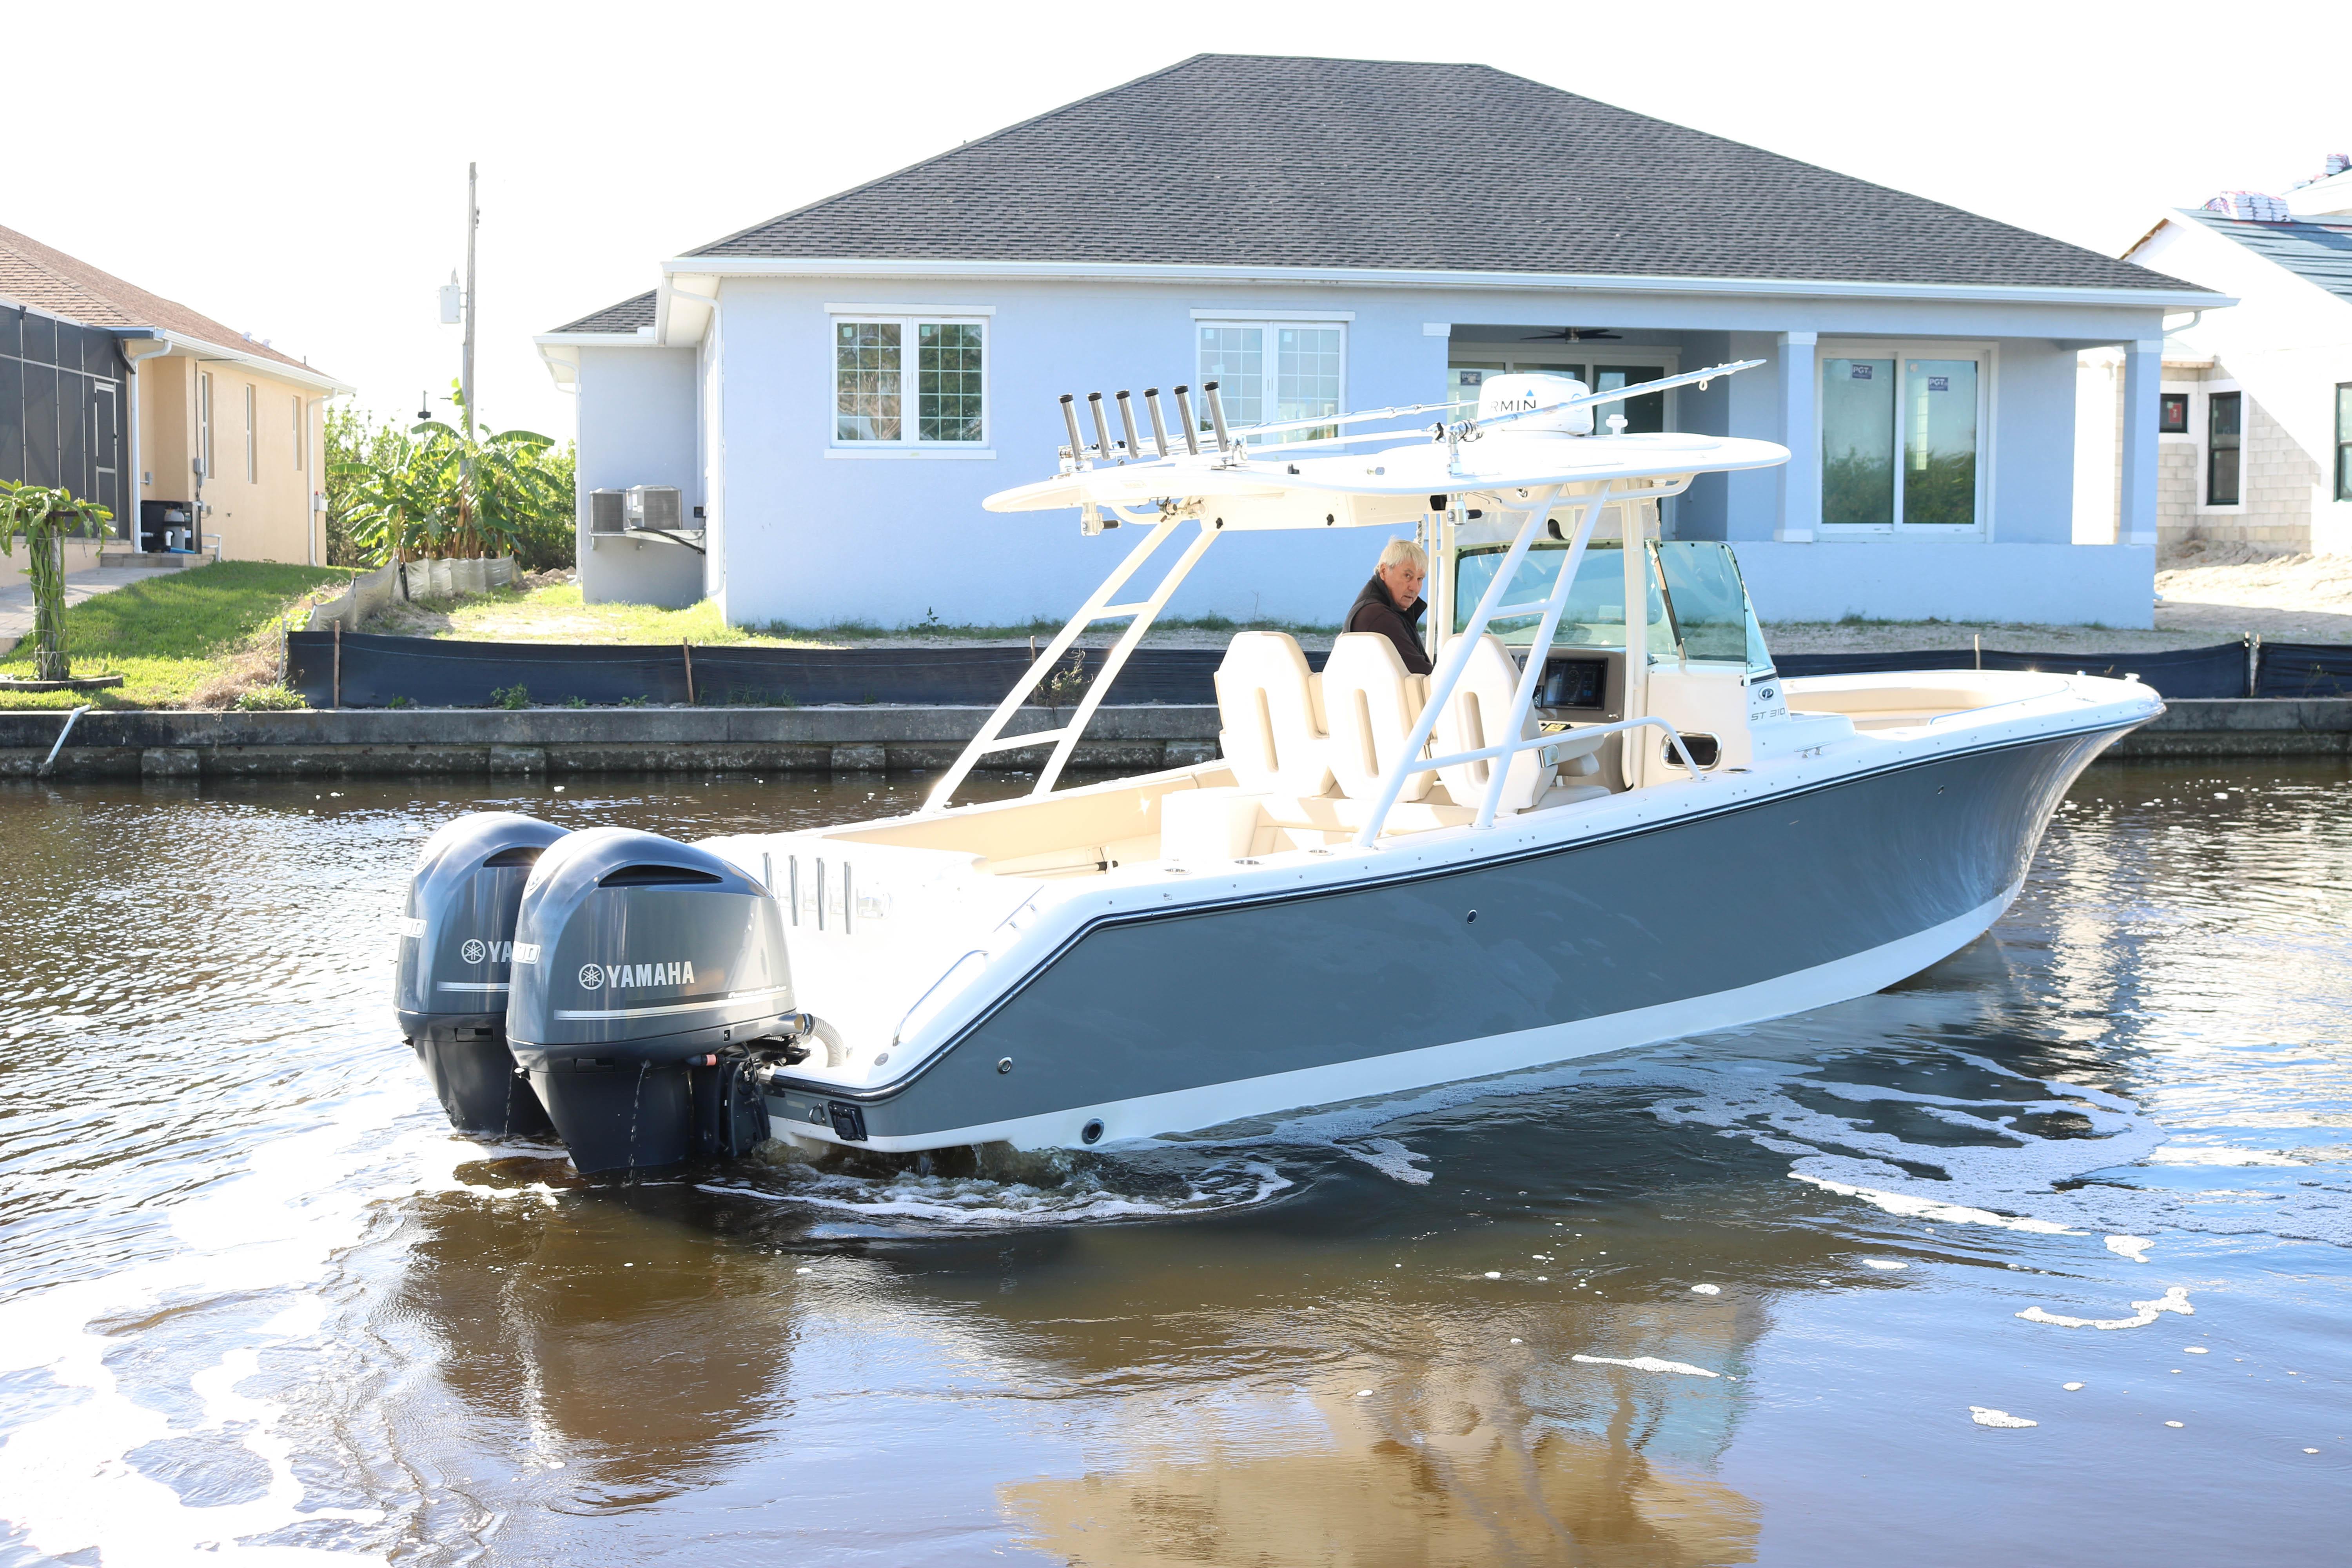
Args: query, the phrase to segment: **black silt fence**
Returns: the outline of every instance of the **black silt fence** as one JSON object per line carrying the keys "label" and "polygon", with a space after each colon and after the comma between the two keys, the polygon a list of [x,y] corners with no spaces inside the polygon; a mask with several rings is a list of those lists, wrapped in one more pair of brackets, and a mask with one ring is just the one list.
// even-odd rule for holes
{"label": "black silt fence", "polygon": [[[346,633],[341,639],[340,702],[346,707],[475,707],[493,705],[500,692],[521,687],[533,705],[629,703],[763,706],[869,704],[994,706],[1023,676],[1034,657],[1021,647],[807,649],[735,646],[496,644]],[[1213,678],[1223,649],[1143,649],[1130,656],[1105,700],[1113,705],[1214,703]],[[336,641],[331,632],[304,631],[288,637],[288,682],[316,707],[337,700]],[[1047,679],[1055,700],[1075,700],[1097,677],[1107,650],[1093,648],[1066,654]],[[1325,655],[1313,652],[1308,662],[1319,669]]]}
{"label": "black silt fence", "polygon": [[[496,644],[345,633],[341,641],[340,701],[344,707],[480,707],[519,686],[531,703],[782,706],[861,704],[993,706],[1024,674],[1033,657],[1022,647],[807,649],[737,646]],[[2134,674],[2168,700],[2249,696],[2246,647],[2231,642],[2204,648],[2120,655],[1982,652],[1981,668],[2085,673],[2114,678]],[[1105,700],[1112,705],[1215,703],[1213,675],[1224,650],[1140,648],[1129,658]],[[2263,649],[2260,696],[2352,696],[2352,648],[2273,643]],[[1973,649],[1782,656],[1775,663],[1783,676],[1978,668],[1979,657]],[[289,682],[316,707],[336,699],[335,640],[331,633],[305,631],[289,637]],[[1059,703],[1076,700],[1100,673],[1105,649],[1073,650],[1047,679]],[[1309,664],[1319,670],[1327,655],[1311,651]]]}
{"label": "black silt fence", "polygon": [[2260,647],[2259,672],[2254,696],[2267,698],[2352,698],[2352,645],[2311,645],[2264,641]]}
{"label": "black silt fence", "polygon": [[[1800,654],[1777,655],[1774,662],[1780,673],[1788,678],[1879,671],[1922,671],[1974,668],[2081,673],[2115,679],[2134,675],[2168,700],[2248,697],[2248,659],[2245,643],[2234,642],[2199,648],[2129,654],[2021,653],[1985,649],[1979,657],[1974,649],[1907,651],[1896,653]],[[2266,677],[2271,648],[2265,646],[2263,659]]]}

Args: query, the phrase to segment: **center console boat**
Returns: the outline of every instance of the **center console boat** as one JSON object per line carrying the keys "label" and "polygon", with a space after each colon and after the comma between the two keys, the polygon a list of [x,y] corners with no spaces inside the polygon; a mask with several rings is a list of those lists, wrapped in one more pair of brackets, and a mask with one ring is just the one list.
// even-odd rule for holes
{"label": "center console boat", "polygon": [[[562,835],[527,817],[459,818],[426,848],[403,918],[403,1027],[435,1075],[511,1118],[499,1081],[536,1100],[583,1172],[620,1172],[740,1153],[768,1137],[909,1152],[1001,1142],[1024,1149],[1100,1146],[1536,1066],[1790,1014],[1880,990],[1974,941],[2007,909],[2070,783],[2110,742],[2161,711],[2147,686],[2078,675],[1963,671],[1781,679],[1727,543],[1657,538],[1659,504],[1705,475],[1785,462],[1781,447],[1708,435],[1595,432],[1596,409],[1743,363],[1604,394],[1541,374],[1489,377],[1475,414],[1400,430],[1421,408],[1229,430],[1211,385],[1203,433],[1181,387],[1173,439],[1151,393],[1149,449],[1120,393],[1121,442],[1092,397],[1093,441],[1064,398],[1069,441],[1053,477],[989,498],[995,512],[1076,511],[1080,534],[1136,540],[911,816],[841,826],[682,842],[605,826]],[[1237,633],[1216,674],[1223,756],[1196,765],[1061,788],[1078,742],[1131,652],[1197,561],[1227,539],[1301,528],[1412,534],[1432,555],[1431,675],[1412,675],[1382,636],[1341,634],[1319,670],[1284,633]],[[1066,724],[1018,730],[1024,703],[1088,627],[1127,622]],[[1047,752],[1026,795],[959,805],[956,792],[990,758]],[[436,1027],[415,1002],[464,996],[463,1025]]]}

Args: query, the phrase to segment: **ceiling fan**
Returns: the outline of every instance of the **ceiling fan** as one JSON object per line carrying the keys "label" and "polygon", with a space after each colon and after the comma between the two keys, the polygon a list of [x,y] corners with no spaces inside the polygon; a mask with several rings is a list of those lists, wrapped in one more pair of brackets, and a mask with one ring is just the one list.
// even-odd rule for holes
{"label": "ceiling fan", "polygon": [[1539,341],[1555,340],[1572,342],[1619,341],[1622,334],[1604,329],[1587,329],[1565,328],[1524,336],[1520,341]]}

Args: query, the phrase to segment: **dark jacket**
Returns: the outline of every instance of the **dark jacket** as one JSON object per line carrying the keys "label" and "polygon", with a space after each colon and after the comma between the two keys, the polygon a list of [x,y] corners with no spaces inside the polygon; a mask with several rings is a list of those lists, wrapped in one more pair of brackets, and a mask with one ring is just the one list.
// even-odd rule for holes
{"label": "dark jacket", "polygon": [[1427,608],[1425,600],[1416,598],[1412,605],[1400,611],[1377,573],[1369,581],[1349,609],[1342,629],[1348,632],[1376,632],[1388,637],[1395,646],[1409,673],[1426,675],[1432,671],[1432,662],[1418,638],[1416,626]]}

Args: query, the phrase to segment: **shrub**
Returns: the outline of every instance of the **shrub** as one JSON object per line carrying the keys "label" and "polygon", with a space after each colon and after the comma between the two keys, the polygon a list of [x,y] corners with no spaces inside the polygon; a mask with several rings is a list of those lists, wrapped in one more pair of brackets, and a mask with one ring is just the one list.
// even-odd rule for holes
{"label": "shrub", "polygon": [[511,687],[494,689],[491,694],[491,706],[506,710],[521,710],[530,706],[530,697],[527,688],[519,683]]}
{"label": "shrub", "polygon": [[307,701],[299,692],[281,685],[263,685],[250,688],[238,694],[234,706],[240,710],[299,710],[309,707]]}

